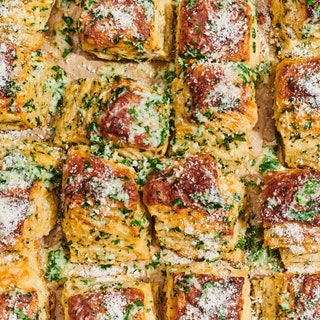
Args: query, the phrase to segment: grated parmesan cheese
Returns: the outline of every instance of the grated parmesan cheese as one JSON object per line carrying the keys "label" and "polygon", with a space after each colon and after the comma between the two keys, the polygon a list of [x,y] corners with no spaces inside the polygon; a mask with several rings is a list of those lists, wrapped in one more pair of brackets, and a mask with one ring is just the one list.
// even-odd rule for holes
{"label": "grated parmesan cheese", "polygon": [[30,207],[30,203],[28,199],[14,199],[0,196],[0,237],[6,237],[16,230],[19,224],[26,216]]}
{"label": "grated parmesan cheese", "polygon": [[[224,48],[227,42],[229,44],[229,48],[235,53],[239,52],[238,51],[238,44],[242,39],[243,34],[248,30],[248,18],[243,19],[239,19],[237,14],[234,12],[241,12],[242,8],[239,4],[229,1],[225,1],[223,6],[221,7],[219,11],[209,11],[209,15],[204,27],[205,30],[204,33],[217,48]],[[212,58],[219,59],[223,54],[223,50],[218,50],[214,51],[207,52]]]}

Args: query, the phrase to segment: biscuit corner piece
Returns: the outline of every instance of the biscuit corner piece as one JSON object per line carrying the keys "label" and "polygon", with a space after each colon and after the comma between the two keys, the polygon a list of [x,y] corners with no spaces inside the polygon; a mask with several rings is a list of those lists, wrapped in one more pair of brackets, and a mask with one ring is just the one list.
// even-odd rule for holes
{"label": "biscuit corner piece", "polygon": [[9,250],[14,250],[31,241],[36,241],[47,235],[53,228],[57,219],[58,203],[58,199],[56,194],[57,180],[59,177],[59,171],[61,151],[47,144],[24,141],[15,141],[2,139],[0,151],[0,251]]}
{"label": "biscuit corner piece", "polygon": [[200,319],[204,318],[213,319],[234,319],[247,320],[251,319],[250,302],[250,286],[246,269],[236,269],[224,263],[193,263],[189,265],[177,265],[172,267],[168,267],[165,288],[165,320],[182,319]]}
{"label": "biscuit corner piece", "polygon": [[287,169],[282,171],[274,172],[267,174],[265,178],[265,186],[263,192],[261,208],[261,215],[264,228],[264,243],[272,248],[279,248],[282,260],[288,269],[299,265],[306,269],[307,263],[312,264],[308,268],[319,269],[319,257],[320,243],[318,235],[320,230],[319,227],[319,208],[320,172],[308,169]]}
{"label": "biscuit corner piece", "polygon": [[147,59],[171,61],[172,27],[172,4],[171,0],[158,0],[152,1],[144,0],[140,1],[134,0],[100,0],[92,2],[88,0],[84,2],[80,18],[80,39],[83,50],[90,52],[101,58],[109,60],[142,60]]}
{"label": "biscuit corner piece", "polygon": [[156,305],[158,296],[157,291],[158,285],[131,279],[116,279],[107,281],[99,278],[80,278],[72,278],[66,281],[62,295],[62,302],[64,309],[66,320],[86,319],[94,314],[95,318],[118,319],[130,319],[153,320],[159,319]]}
{"label": "biscuit corner piece", "polygon": [[[169,141],[169,126],[171,106],[167,91],[159,86],[155,86],[140,80],[136,80],[116,75],[108,82],[101,79],[82,79],[67,86],[63,107],[56,124],[56,131],[54,142],[60,145],[71,143],[84,144],[97,143],[101,145],[110,144],[118,148],[118,153],[129,158],[160,156],[166,152]],[[154,71],[148,68],[148,72]]]}
{"label": "biscuit corner piece", "polygon": [[319,308],[320,288],[320,273],[292,273],[286,272],[284,273],[275,273],[273,276],[252,280],[252,287],[253,313],[257,318],[269,320],[278,319],[318,319],[320,316]]}
{"label": "biscuit corner piece", "polygon": [[306,0],[298,1],[290,0],[286,1],[278,0],[273,0],[271,3],[271,10],[273,18],[273,25],[276,37],[278,40],[278,54],[281,59],[291,57],[295,58],[300,57],[316,57],[320,55],[319,18],[319,0]]}
{"label": "biscuit corner piece", "polygon": [[277,67],[275,86],[274,115],[276,126],[281,135],[284,148],[285,160],[289,167],[308,167],[320,169],[320,156],[319,147],[320,129],[319,124],[320,114],[319,110],[320,102],[320,78],[319,74],[320,68],[320,59],[318,57],[305,59],[304,58],[290,59],[284,59]]}
{"label": "biscuit corner piece", "polygon": [[197,1],[182,0],[179,5],[178,10],[177,34],[176,38],[177,44],[177,62],[183,67],[192,63],[202,61],[224,61],[243,62],[248,65],[253,67],[258,64],[259,50],[259,42],[257,38],[256,25],[255,8],[252,1],[244,1],[240,0],[234,1],[227,0],[217,1],[195,0]]}
{"label": "biscuit corner piece", "polygon": [[118,163],[111,159],[107,159],[92,155],[87,147],[79,146],[69,149],[63,174],[64,214],[62,225],[70,250],[70,260],[77,263],[98,264],[108,263],[116,261],[145,260],[150,258],[149,244],[151,240],[149,232],[149,221],[139,195],[136,180],[136,172],[131,167]]}
{"label": "biscuit corner piece", "polygon": [[49,319],[50,317],[52,297],[49,292],[43,279],[39,276],[40,272],[38,261],[34,259],[33,252],[27,255],[16,252],[0,252],[0,319],[37,319],[42,320]]}
{"label": "biscuit corner piece", "polygon": [[1,69],[0,80],[0,130],[18,130],[30,128],[38,128],[46,126],[50,124],[60,105],[63,95],[64,89],[69,80],[65,72],[59,66],[51,64],[41,51],[33,52],[14,43],[0,41],[0,65]]}
{"label": "biscuit corner piece", "polygon": [[239,239],[244,232],[246,224],[240,215],[245,202],[245,193],[244,186],[234,174],[224,176],[218,168],[216,162],[208,155],[197,155],[179,159],[168,160],[162,171],[151,174],[147,179],[143,192],[143,200],[151,215],[155,217],[155,224],[156,236],[161,245],[168,249],[176,251],[179,255],[196,259],[215,259],[220,258],[235,261],[242,261],[243,256],[241,250],[235,249]]}
{"label": "biscuit corner piece", "polygon": [[10,1],[1,1],[0,6],[0,41],[8,41],[27,48],[32,51],[39,49],[44,41],[48,21],[55,1],[54,0],[24,1],[8,0]]}

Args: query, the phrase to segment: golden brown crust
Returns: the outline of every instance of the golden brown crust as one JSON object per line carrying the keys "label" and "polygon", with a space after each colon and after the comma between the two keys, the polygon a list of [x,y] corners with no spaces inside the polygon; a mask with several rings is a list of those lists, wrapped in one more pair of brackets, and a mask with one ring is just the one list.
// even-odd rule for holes
{"label": "golden brown crust", "polygon": [[38,247],[29,243],[30,247],[24,249],[25,251],[0,252],[0,275],[1,279],[0,286],[0,315],[1,319],[14,319],[18,318],[27,319],[49,319],[49,292],[44,281],[40,276],[40,268],[36,256],[36,251]]}
{"label": "golden brown crust", "polygon": [[4,69],[0,77],[0,130],[22,130],[27,128],[44,127],[52,123],[53,116],[57,111],[59,101],[62,97],[63,92],[68,79],[65,72],[58,66],[53,65],[41,52],[33,52],[9,42],[0,42],[0,56],[3,60],[1,62],[1,68]]}
{"label": "golden brown crust", "polygon": [[317,319],[320,315],[319,295],[320,281],[320,274],[295,274],[285,273],[283,274],[277,274],[275,278],[277,297],[279,308],[278,312],[279,316],[298,319],[302,318]]}
{"label": "golden brown crust", "polygon": [[251,319],[250,312],[249,283],[245,269],[235,269],[226,263],[207,263],[192,263],[188,265],[179,265],[167,268],[167,275],[165,287],[167,305],[165,311],[165,320],[192,319],[199,319],[203,317],[210,319],[230,319],[247,320]]}
{"label": "golden brown crust", "polygon": [[320,169],[319,158],[319,154],[317,147],[320,131],[319,121],[320,117],[319,108],[320,102],[319,93],[317,89],[319,81],[320,62],[320,58],[301,59],[284,59],[277,67],[275,87],[274,115],[276,122],[276,126],[282,137],[283,144],[285,149],[285,160],[289,167],[303,167],[305,166],[317,169]]}
{"label": "golden brown crust", "polygon": [[36,292],[21,292],[17,291],[17,292],[11,291],[13,292],[4,293],[0,294],[0,315],[1,319],[9,319],[13,314],[17,314],[21,317],[21,314],[29,319],[35,319],[38,313],[38,300]]}
{"label": "golden brown crust", "polygon": [[243,1],[239,1],[219,3],[212,3],[208,1],[200,0],[192,2],[185,0],[180,3],[178,11],[178,56],[186,62],[189,62],[203,58],[210,61],[244,61],[249,62],[252,57],[251,38],[251,29],[253,25],[253,15],[252,10],[249,4]]}
{"label": "golden brown crust", "polygon": [[241,118],[247,117],[250,122],[255,123],[257,116],[254,108],[256,108],[252,93],[250,95],[250,85],[241,79],[236,79],[236,70],[232,76],[230,70],[218,64],[213,65],[200,65],[194,66],[186,71],[186,84],[190,90],[191,100],[191,106],[184,106],[191,109],[187,111],[189,120],[199,122],[199,113],[204,117],[208,117],[209,121],[223,123],[223,118],[229,118],[230,123],[241,121]]}
{"label": "golden brown crust", "polygon": [[[319,232],[319,187],[320,177],[318,171],[306,169],[288,169],[283,171],[269,173],[266,177],[266,183],[263,192],[261,209],[261,213],[263,224],[265,228],[264,235],[265,244],[275,248],[285,248],[290,250],[292,254],[309,254],[319,252],[320,248],[319,238],[315,235]],[[297,256],[297,263],[299,259]]]}
{"label": "golden brown crust", "polygon": [[309,59],[285,59],[277,66],[276,91],[276,112],[281,113],[287,111],[292,111],[293,106],[295,110],[293,111],[297,117],[296,122],[315,121],[319,119],[319,112],[317,107],[320,102],[318,100],[318,96],[317,92],[313,90],[318,81],[317,77],[320,70],[320,58],[311,58]]}
{"label": "golden brown crust", "polygon": [[10,97],[10,92],[8,91],[9,87],[9,83],[12,76],[13,66],[14,61],[16,58],[16,52],[17,46],[11,43],[2,42],[0,45],[0,54],[1,60],[3,64],[3,69],[0,80],[0,96],[2,99],[6,97]]}
{"label": "golden brown crust", "polygon": [[142,81],[119,76],[107,82],[101,78],[80,80],[69,85],[66,90],[66,97],[63,111],[57,121],[55,142],[60,145],[68,143],[80,143],[89,144],[90,142],[102,144],[110,144],[115,146],[120,154],[126,157],[138,158],[158,155],[162,155],[166,152],[169,138],[170,100],[166,93],[162,88],[150,85]]}
{"label": "golden brown crust", "polygon": [[0,217],[0,251],[9,250],[14,250],[31,241],[35,241],[48,234],[53,228],[57,220],[58,200],[55,191],[56,186],[53,182],[55,173],[61,163],[59,159],[61,155],[60,151],[47,144],[37,143],[25,140],[24,142],[18,140],[14,142],[10,140],[3,139],[0,151],[0,204],[1,208]]}
{"label": "golden brown crust", "polygon": [[281,224],[291,221],[293,221],[305,223],[311,226],[320,226],[320,217],[316,209],[318,206],[320,201],[317,189],[320,179],[320,172],[306,169],[296,169],[288,171],[290,170],[270,173],[266,175],[261,210],[261,216],[266,225]]}
{"label": "golden brown crust", "polygon": [[[191,215],[193,211],[212,215],[212,219],[226,226],[224,230],[227,234],[227,223],[222,221],[226,213],[223,209],[222,197],[218,182],[218,176],[216,164],[210,156],[206,155],[201,156],[191,156],[186,159],[181,160],[172,167],[151,176],[147,181],[144,187],[144,203],[148,206],[152,206],[161,205],[172,208],[175,213],[179,214],[180,211],[189,210]],[[209,194],[207,195],[208,199],[200,199],[211,191],[212,200]]]}
{"label": "golden brown crust", "polygon": [[155,305],[157,296],[158,288],[155,284],[138,281],[127,277],[109,280],[100,278],[86,278],[79,277],[75,278],[71,278],[65,283],[62,295],[62,300],[64,308],[66,320],[95,319],[101,317],[105,317],[125,319],[125,318],[139,320],[156,320],[158,317]]}
{"label": "golden brown crust", "polygon": [[[87,319],[92,315],[104,314],[109,313],[111,308],[120,308],[116,311],[119,313],[123,313],[127,310],[129,305],[143,306],[144,294],[142,291],[135,288],[117,288],[113,289],[92,293],[79,294],[69,297],[68,302],[68,310],[70,319],[73,320]],[[140,320],[144,320],[143,310],[140,307],[140,310],[135,311],[131,319]]]}
{"label": "golden brown crust", "polygon": [[[152,88],[139,85],[134,83],[134,81],[122,78],[117,84],[113,86],[111,96],[107,108],[101,117],[97,120],[98,128],[103,139],[112,141],[121,147],[134,148],[144,150],[152,150],[165,144],[165,141],[159,141],[159,130],[164,130],[166,113],[168,111],[165,107],[165,97],[160,95],[164,92],[155,92]],[[157,117],[155,113],[159,113]]]}
{"label": "golden brown crust", "polygon": [[278,40],[277,52],[280,58],[295,58],[300,57],[302,58],[315,57],[319,56],[320,45],[319,32],[319,0],[311,1],[306,0],[300,1],[291,1],[273,0],[271,3],[271,9],[273,20],[273,25],[277,42]]}
{"label": "golden brown crust", "polygon": [[234,253],[235,247],[244,225],[238,219],[239,212],[244,204],[244,191],[243,187],[235,175],[230,174],[226,180],[217,168],[214,160],[208,155],[196,155],[165,162],[165,169],[159,173],[152,174],[148,177],[143,190],[143,199],[151,215],[155,217],[155,224],[156,236],[163,246],[176,251],[183,256],[191,256],[198,259],[210,254],[217,255],[225,253],[231,253],[228,259],[240,259]]}
{"label": "golden brown crust", "polygon": [[[10,107],[16,111],[19,115],[22,111],[22,107],[25,102],[24,97],[28,92],[28,88],[21,94],[17,92],[14,86],[16,82],[19,84],[26,80],[26,68],[22,67],[29,59],[25,53],[16,45],[10,42],[0,42],[0,55],[3,60],[5,72],[1,75],[0,98],[0,120],[4,121],[5,119],[1,119],[5,115],[8,120],[14,117],[13,113],[10,117],[9,113]],[[13,101],[15,102],[13,106]]]}
{"label": "golden brown crust", "polygon": [[83,263],[103,263],[113,261],[123,261],[147,259],[150,255],[148,244],[150,240],[149,229],[149,222],[139,196],[137,185],[135,181],[136,175],[135,171],[131,168],[113,161],[91,155],[90,148],[79,146],[69,149],[63,174],[62,186],[65,200],[64,205],[65,214],[62,224],[65,235],[70,244],[71,261]]}
{"label": "golden brown crust", "polygon": [[77,206],[81,207],[85,207],[85,204],[100,203],[102,202],[100,191],[101,193],[102,185],[99,185],[98,178],[102,184],[105,181],[110,180],[111,176],[114,180],[119,179],[123,181],[123,192],[128,195],[128,199],[124,202],[119,200],[115,200],[116,194],[106,196],[104,205],[112,207],[114,200],[117,204],[117,211],[120,208],[124,210],[132,211],[137,209],[138,193],[137,186],[133,179],[135,176],[132,171],[127,167],[116,167],[109,163],[107,163],[100,158],[83,153],[71,155],[67,160],[67,165],[64,176],[64,191],[65,201],[73,203],[73,207]]}
{"label": "golden brown crust", "polygon": [[0,242],[0,250],[9,249],[13,248],[19,244],[19,242],[23,242],[24,225],[30,206],[30,194],[31,190],[27,190],[26,188],[23,190],[19,189],[11,190],[7,190],[0,193],[0,198],[12,208],[14,208],[15,212],[15,219],[11,218],[9,226],[1,222],[0,224],[0,228],[2,235]]}
{"label": "golden brown crust", "polygon": [[[175,303],[172,307],[172,311],[175,316],[171,319],[177,320],[184,316],[190,315],[190,310],[192,310],[192,315],[205,314],[211,318],[209,319],[218,319],[221,314],[225,317],[240,320],[240,311],[242,310],[243,302],[241,295],[244,282],[244,278],[238,277],[231,277],[227,279],[219,278],[202,274],[197,274],[192,277],[192,284],[190,284],[190,278],[185,276],[185,274],[173,274],[173,289],[176,294]],[[212,289],[210,298],[209,297],[203,298],[203,292],[203,291]],[[201,303],[201,299],[205,299],[206,304]],[[217,299],[216,304],[213,302],[215,297]],[[217,302],[220,297],[222,301]],[[213,301],[208,300],[212,297]]]}
{"label": "golden brown crust", "polygon": [[101,58],[110,60],[133,59],[151,59],[170,60],[171,36],[168,28],[171,24],[172,9],[170,1],[143,1],[139,2],[132,0],[100,0],[93,3],[89,1],[85,1],[80,18],[80,41],[84,50],[91,52]]}
{"label": "golden brown crust", "polygon": [[134,0],[100,0],[91,5],[91,10],[82,15],[81,20],[83,30],[80,36],[81,41],[93,45],[98,48],[104,48],[112,46],[116,44],[124,46],[126,41],[130,42],[134,45],[138,45],[138,41],[145,42],[149,39],[151,32],[152,25],[148,19],[144,8]]}
{"label": "golden brown crust", "polygon": [[14,43],[19,46],[27,48],[34,51],[40,48],[44,41],[45,36],[44,32],[46,28],[54,2],[53,0],[30,0],[28,1],[6,1],[0,3],[0,9],[1,13],[0,20],[0,41],[8,41]]}
{"label": "golden brown crust", "polygon": [[194,65],[189,68],[176,79],[173,84],[175,115],[175,137],[170,150],[171,154],[181,154],[210,153],[214,155],[218,162],[221,158],[223,164],[243,163],[246,157],[250,157],[250,146],[249,135],[257,120],[257,106],[254,98],[255,92],[252,79],[252,71],[241,63],[204,63]]}

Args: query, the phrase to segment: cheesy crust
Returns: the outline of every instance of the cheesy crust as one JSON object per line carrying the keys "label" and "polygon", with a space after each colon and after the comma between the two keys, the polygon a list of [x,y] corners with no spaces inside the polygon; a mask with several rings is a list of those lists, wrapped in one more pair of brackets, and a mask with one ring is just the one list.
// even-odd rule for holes
{"label": "cheesy crust", "polygon": [[283,171],[268,173],[265,179],[265,186],[263,192],[261,208],[261,215],[265,229],[264,239],[266,245],[275,248],[283,248],[288,249],[294,253],[308,253],[319,252],[319,240],[317,235],[319,231],[319,211],[318,207],[320,184],[320,172],[307,169],[288,169]]}
{"label": "cheesy crust", "polygon": [[109,280],[98,278],[85,278],[79,277],[69,279],[64,285],[62,297],[66,320],[82,320],[94,315],[95,318],[104,317],[112,319],[116,318],[132,320],[136,319],[143,320],[154,320],[158,319],[157,311],[155,306],[158,293],[158,287],[156,284],[143,282],[130,278]]}
{"label": "cheesy crust", "polygon": [[319,84],[320,58],[303,59],[284,59],[277,67],[275,86],[274,115],[276,126],[281,135],[284,147],[285,157],[285,161],[289,167],[303,167],[305,166],[317,169],[320,169],[318,143],[320,132],[319,120],[320,118],[319,107],[320,103],[319,88]]}
{"label": "cheesy crust", "polygon": [[92,53],[100,58],[110,60],[144,60],[146,59],[165,60],[169,61],[171,57],[172,35],[171,31],[172,21],[172,5],[170,0],[141,1],[133,0],[99,0],[94,2],[90,1],[84,1],[82,11],[80,15],[80,39],[83,50]]}
{"label": "cheesy crust", "polygon": [[243,62],[253,67],[257,64],[259,53],[259,42],[256,38],[256,26],[255,9],[251,1],[232,1],[226,0],[218,2],[203,0],[190,1],[184,0],[180,2],[178,9],[176,42],[177,54],[177,62],[184,68],[185,66],[198,61],[224,61]]}
{"label": "cheesy crust", "polygon": [[165,247],[176,251],[183,256],[199,259],[205,257],[221,255],[235,261],[240,258],[234,251],[245,224],[239,220],[239,214],[245,202],[243,186],[234,174],[229,174],[226,180],[217,167],[215,161],[208,155],[202,155],[173,160],[168,160],[166,168],[160,172],[152,174],[148,177],[143,190],[143,200],[151,215],[155,217],[155,225],[156,235],[161,245]]}
{"label": "cheesy crust", "polygon": [[115,261],[144,260],[150,258],[149,244],[151,240],[149,232],[149,221],[139,195],[137,185],[135,181],[136,175],[135,171],[131,168],[114,161],[91,155],[88,147],[81,146],[69,148],[65,167],[63,171],[63,179],[62,184],[64,199],[64,217],[62,223],[63,230],[69,245],[71,262],[80,263],[108,263]]}
{"label": "cheesy crust", "polygon": [[187,265],[178,265],[167,268],[167,273],[165,287],[166,301],[165,320],[174,320],[183,319],[187,320],[196,319],[201,319],[205,317],[212,319],[217,319],[221,318],[230,319],[248,320],[251,319],[250,308],[250,286],[246,269],[236,269],[225,263],[194,263]]}

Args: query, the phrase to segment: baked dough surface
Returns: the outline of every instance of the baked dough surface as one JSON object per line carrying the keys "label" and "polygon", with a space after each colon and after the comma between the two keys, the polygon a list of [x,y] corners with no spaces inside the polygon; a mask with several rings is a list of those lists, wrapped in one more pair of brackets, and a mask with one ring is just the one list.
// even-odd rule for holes
{"label": "baked dough surface", "polygon": [[[81,79],[70,84],[66,89],[66,97],[61,113],[57,121],[55,143],[61,145],[73,143],[92,144],[108,144],[117,148],[119,153],[130,158],[138,158],[164,155],[167,149],[169,138],[169,125],[171,105],[167,92],[162,88],[147,82],[118,75],[113,75],[107,82],[104,78],[90,79]],[[146,73],[153,72],[151,68],[147,68]]]}
{"label": "baked dough surface", "polygon": [[299,1],[291,0],[286,1],[278,0],[271,0],[271,11],[273,15],[273,25],[278,43],[277,52],[282,59],[288,57],[302,57],[306,58],[319,56],[320,49],[319,8],[319,1],[315,0],[316,1],[303,0]]}
{"label": "baked dough surface", "polygon": [[61,153],[58,149],[46,144],[36,143],[25,141],[14,142],[2,139],[0,150],[0,204],[1,209],[0,214],[0,251],[18,249],[28,242],[40,239],[51,231],[57,222],[58,202],[58,198],[55,191],[57,186],[55,182],[59,169]]}
{"label": "baked dough surface", "polygon": [[159,173],[150,174],[144,186],[143,199],[151,215],[155,217],[155,225],[156,235],[161,245],[178,252],[184,256],[197,259],[219,257],[219,254],[232,260],[242,259],[237,253],[236,245],[245,227],[245,223],[239,219],[239,213],[242,209],[245,201],[244,187],[236,176],[231,173],[226,180],[217,167],[216,163],[208,154],[200,156],[190,156],[182,159],[168,160],[166,169]]}
{"label": "baked dough surface", "polygon": [[0,252],[0,315],[1,319],[49,319],[50,315],[50,303],[51,297],[44,281],[40,276],[40,268],[35,253],[37,247],[33,245],[28,249],[32,251],[10,252]]}
{"label": "baked dough surface", "polygon": [[30,0],[26,1],[14,0],[10,0],[6,1],[1,1],[0,6],[0,42],[10,42],[34,51],[40,48],[45,38],[45,32],[47,28],[47,23],[49,19],[51,11],[55,1],[53,0]]}
{"label": "baked dough surface", "polygon": [[283,171],[270,173],[265,177],[265,185],[261,207],[261,214],[265,230],[265,244],[272,247],[289,249],[293,253],[319,253],[319,239],[317,235],[319,231],[319,213],[318,204],[319,194],[320,172],[307,169],[288,169]]}
{"label": "baked dough surface", "polygon": [[170,0],[160,0],[150,1],[144,0],[140,1],[130,0],[99,0],[93,2],[89,0],[83,2],[82,10],[80,16],[80,40],[82,45],[82,49],[92,53],[98,57],[109,60],[142,60],[146,59],[165,60],[170,60],[171,56],[172,36],[171,30],[172,22],[172,5]]}
{"label": "baked dough surface", "polygon": [[132,168],[108,159],[101,158],[90,154],[90,148],[83,146],[78,146],[69,149],[63,174],[64,214],[62,225],[70,249],[70,261],[78,263],[99,264],[110,263],[116,261],[145,260],[150,258],[149,246],[151,239],[149,231],[149,221],[144,207],[140,199],[137,185],[135,181],[136,173]]}
{"label": "baked dough surface", "polygon": [[234,1],[213,2],[204,0],[200,0],[192,1],[184,0],[179,3],[177,18],[176,53],[177,62],[184,68],[185,66],[198,61],[226,61],[243,62],[248,65],[254,66],[258,63],[259,55],[259,42],[256,36],[256,26],[255,9],[252,1],[244,1],[240,0]]}
{"label": "baked dough surface", "polygon": [[211,153],[217,161],[221,160],[225,164],[237,164],[250,156],[250,141],[249,134],[257,120],[257,107],[254,97],[255,93],[252,70],[241,63],[207,63],[203,64],[196,64],[189,68],[176,79],[173,84],[175,119],[174,137],[170,151],[173,155],[182,154]]}
{"label": "baked dough surface", "polygon": [[286,272],[287,273],[277,273],[272,277],[268,277],[256,280],[253,281],[253,299],[257,299],[255,304],[256,308],[255,310],[257,316],[267,320],[270,320],[278,318],[283,319],[316,319],[320,316],[319,309],[319,301],[320,275],[316,273],[295,274]]}
{"label": "baked dough surface", "polygon": [[63,303],[67,320],[85,319],[93,314],[98,318],[107,316],[111,319],[118,318],[123,319],[157,320],[158,316],[155,308],[157,296],[157,284],[146,283],[133,279],[119,279],[112,281],[99,278],[79,278],[72,278],[65,282],[62,297]]}
{"label": "baked dough surface", "polygon": [[250,307],[250,287],[247,275],[247,270],[243,269],[236,269],[225,263],[193,263],[189,265],[180,265],[167,268],[167,275],[165,287],[166,301],[167,302],[165,316],[165,320],[188,319],[200,319],[204,317],[232,319],[251,320]]}
{"label": "baked dough surface", "polygon": [[319,122],[320,116],[319,109],[320,101],[318,89],[319,84],[320,58],[312,58],[304,59],[300,58],[298,59],[284,59],[277,67],[277,72],[275,82],[274,116],[277,128],[281,135],[284,147],[285,161],[289,167],[302,167],[306,166],[318,169],[320,169],[318,144],[320,129]]}
{"label": "baked dough surface", "polygon": [[34,52],[10,42],[0,42],[0,52],[1,70],[3,70],[0,76],[0,130],[21,130],[31,128],[42,127],[52,125],[53,115],[56,114],[64,92],[64,88],[69,80],[66,74],[62,68],[52,63],[39,51]]}

